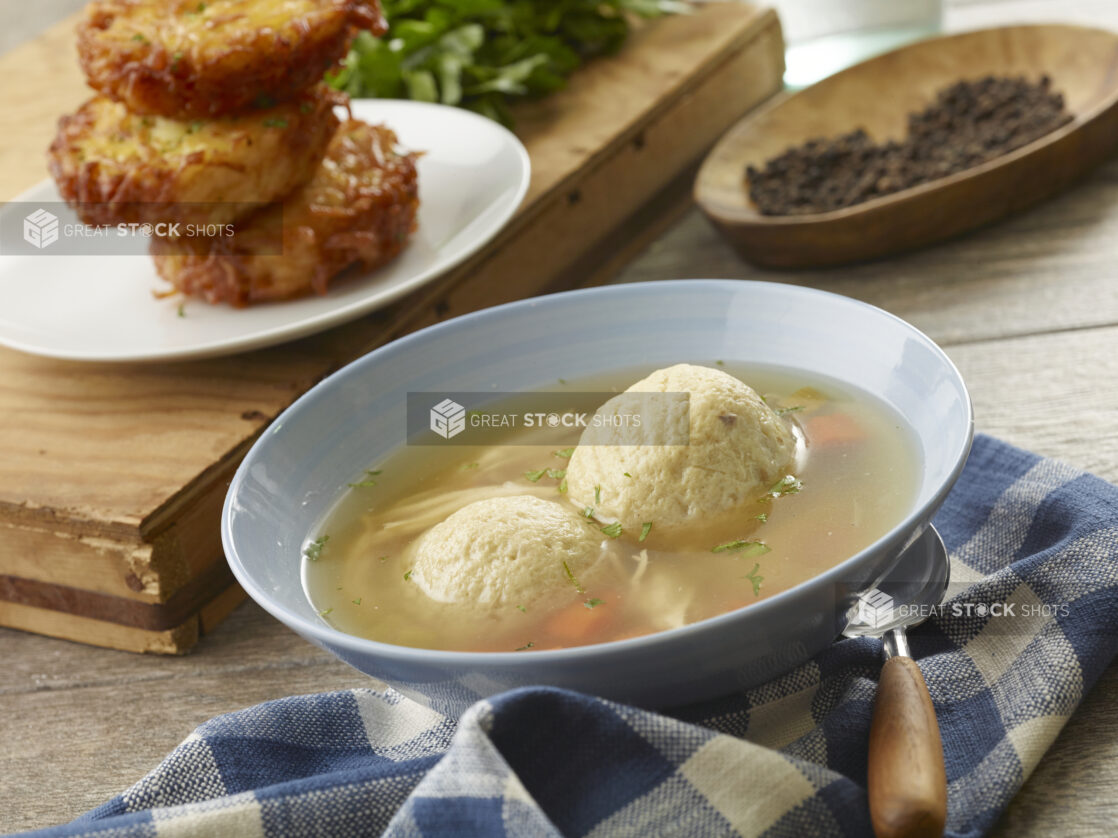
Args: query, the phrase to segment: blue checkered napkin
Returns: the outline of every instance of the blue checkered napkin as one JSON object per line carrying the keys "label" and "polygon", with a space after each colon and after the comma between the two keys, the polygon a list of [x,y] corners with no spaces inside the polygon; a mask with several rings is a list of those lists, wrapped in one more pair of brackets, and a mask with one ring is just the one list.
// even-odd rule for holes
{"label": "blue checkered napkin", "polygon": [[[881,655],[879,642],[864,638],[839,642],[817,659],[759,689],[661,715],[555,689],[522,689],[477,703],[456,723],[393,691],[357,690],[284,699],[214,719],[198,728],[153,773],[120,796],[75,822],[42,834],[121,836],[545,836],[870,835],[865,787],[867,735]],[[1118,488],[1065,466],[980,436],[959,484],[936,521],[952,555],[953,584],[947,609],[910,635],[941,722],[949,783],[948,834],[973,837],[985,833],[1037,763],[1075,707],[1118,649]],[[1015,609],[1012,617],[990,614],[994,604]]]}

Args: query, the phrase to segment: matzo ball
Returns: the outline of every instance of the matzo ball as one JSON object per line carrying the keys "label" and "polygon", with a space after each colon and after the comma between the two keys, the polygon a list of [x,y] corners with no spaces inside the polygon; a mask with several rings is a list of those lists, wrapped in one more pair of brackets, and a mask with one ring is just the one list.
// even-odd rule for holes
{"label": "matzo ball", "polygon": [[[696,365],[680,364],[655,371],[603,405],[595,414],[606,419],[640,409],[659,426],[685,426],[688,444],[646,444],[653,438],[648,427],[636,431],[609,424],[588,426],[570,460],[567,472],[569,497],[579,508],[590,507],[598,519],[620,521],[627,537],[638,537],[644,524],[651,523],[655,532],[662,533],[694,528],[738,510],[752,513],[751,505],[791,468],[797,441],[789,426],[747,385],[723,371]],[[678,400],[649,400],[647,393],[689,393],[689,406]]]}

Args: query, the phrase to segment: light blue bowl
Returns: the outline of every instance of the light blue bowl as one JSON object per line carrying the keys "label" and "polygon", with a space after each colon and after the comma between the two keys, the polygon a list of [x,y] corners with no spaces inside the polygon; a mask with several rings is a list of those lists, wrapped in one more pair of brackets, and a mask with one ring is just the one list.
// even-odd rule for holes
{"label": "light blue bowl", "polygon": [[[961,471],[972,439],[972,411],[965,385],[951,361],[928,337],[898,318],[869,305],[829,293],[787,285],[743,281],[687,280],[592,288],[503,305],[430,327],[368,354],[318,384],[281,415],[248,454],[232,481],[223,512],[222,537],[231,570],[251,597],[283,623],[362,672],[373,675],[447,713],[456,714],[478,698],[513,687],[536,684],[561,686],[647,707],[676,705],[755,686],[803,662],[835,640],[855,591],[867,588],[895,565],[902,550],[919,538]],[[836,567],[792,589],[738,611],[645,637],[578,648],[527,653],[471,653],[424,650],[380,643],[345,634],[324,623],[306,599],[299,575],[303,540],[361,471],[404,444],[407,392],[542,390],[561,377],[573,380],[623,368],[713,359],[788,367],[838,379],[874,395],[893,408],[913,430],[921,463],[919,487],[907,517],[882,538]]]}

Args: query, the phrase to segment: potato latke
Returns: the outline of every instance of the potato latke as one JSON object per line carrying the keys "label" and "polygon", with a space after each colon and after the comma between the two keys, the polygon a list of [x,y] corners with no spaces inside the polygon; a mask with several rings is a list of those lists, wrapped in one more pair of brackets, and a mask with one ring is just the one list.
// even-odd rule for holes
{"label": "potato latke", "polygon": [[59,131],[48,152],[50,169],[64,199],[71,203],[85,222],[96,225],[136,222],[228,223],[251,212],[254,204],[278,201],[312,178],[339,123],[332,109],[342,98],[322,86],[291,102],[243,117],[185,121],[129,114],[123,105],[98,95],[73,114],[60,119]]}
{"label": "potato latke", "polygon": [[258,302],[325,292],[331,280],[350,265],[373,269],[397,257],[413,230],[419,202],[416,169],[417,154],[398,151],[393,131],[350,119],[338,129],[314,178],[283,202],[243,221],[230,238],[152,238],[151,251],[160,275],[185,294],[201,297],[212,303],[225,302],[238,307]]}
{"label": "potato latke", "polygon": [[78,28],[78,53],[91,87],[124,104],[134,113],[185,119],[230,114],[285,101],[316,82],[345,55],[352,38],[359,29],[381,34],[387,29],[377,0],[126,0],[96,0],[88,5],[85,18]]}

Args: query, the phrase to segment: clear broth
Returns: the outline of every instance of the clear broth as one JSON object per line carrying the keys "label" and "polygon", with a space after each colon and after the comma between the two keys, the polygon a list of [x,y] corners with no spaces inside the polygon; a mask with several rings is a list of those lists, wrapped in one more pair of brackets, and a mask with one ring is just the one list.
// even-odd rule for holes
{"label": "clear broth", "polygon": [[[873,397],[828,379],[764,367],[718,364],[758,391],[803,432],[799,492],[761,499],[733,525],[707,531],[700,543],[678,545],[658,536],[654,524],[645,541],[602,536],[608,554],[585,587],[572,584],[565,602],[547,609],[511,605],[491,613],[431,600],[410,579],[404,549],[425,531],[471,501],[502,495],[528,494],[565,503],[559,479],[546,476],[530,482],[526,473],[567,467],[555,450],[572,445],[570,432],[545,428],[509,431],[518,444],[479,446],[406,446],[370,468],[378,473],[348,491],[307,543],[328,534],[328,539],[303,562],[303,585],[312,604],[326,622],[347,633],[397,645],[456,651],[523,651],[558,648],[623,639],[688,624],[761,601],[822,573],[878,539],[903,519],[915,492],[919,465],[916,448],[898,417]],[[605,394],[621,391],[652,369],[629,369],[603,377],[565,381],[546,390]],[[762,541],[768,550],[755,547],[714,550],[737,540]],[[571,410],[595,410],[605,396],[593,404],[572,403]]]}

